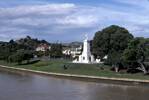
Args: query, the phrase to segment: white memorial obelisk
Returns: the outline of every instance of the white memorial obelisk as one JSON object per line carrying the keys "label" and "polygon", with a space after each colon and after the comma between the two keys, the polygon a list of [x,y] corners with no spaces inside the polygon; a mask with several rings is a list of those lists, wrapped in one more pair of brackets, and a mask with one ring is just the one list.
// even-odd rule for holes
{"label": "white memorial obelisk", "polygon": [[87,34],[86,33],[85,38],[83,44],[83,49],[82,54],[79,56],[80,57],[72,62],[77,63],[96,63],[95,59],[94,61],[94,57],[91,53],[90,48],[90,43],[89,43]]}

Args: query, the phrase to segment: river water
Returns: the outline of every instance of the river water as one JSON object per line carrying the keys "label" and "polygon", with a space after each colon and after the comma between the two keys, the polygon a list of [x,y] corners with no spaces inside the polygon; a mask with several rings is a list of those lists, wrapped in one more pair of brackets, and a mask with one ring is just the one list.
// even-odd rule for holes
{"label": "river water", "polygon": [[0,100],[149,100],[149,86],[145,85],[146,86],[140,85],[121,85],[109,83],[99,82],[91,82],[76,80],[60,78],[31,74],[21,74],[4,72],[0,72]]}

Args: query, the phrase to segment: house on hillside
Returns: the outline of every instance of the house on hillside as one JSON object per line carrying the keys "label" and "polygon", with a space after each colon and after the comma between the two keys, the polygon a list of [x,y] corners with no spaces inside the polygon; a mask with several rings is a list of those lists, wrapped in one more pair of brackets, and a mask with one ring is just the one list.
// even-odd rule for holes
{"label": "house on hillside", "polygon": [[39,44],[36,49],[36,51],[43,51],[44,52],[51,49],[51,46],[47,44],[43,43],[45,44],[41,43],[43,44]]}

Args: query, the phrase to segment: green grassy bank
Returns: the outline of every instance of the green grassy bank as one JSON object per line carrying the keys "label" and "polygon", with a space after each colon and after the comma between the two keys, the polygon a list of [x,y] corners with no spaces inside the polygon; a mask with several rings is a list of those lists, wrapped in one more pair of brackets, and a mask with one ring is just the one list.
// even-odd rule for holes
{"label": "green grassy bank", "polygon": [[[17,68],[22,68],[34,70],[40,71],[51,72],[59,73],[70,74],[86,75],[95,76],[105,77],[120,78],[137,79],[145,80],[149,80],[149,76],[145,75],[142,74],[144,73],[130,74],[123,72],[115,73],[117,72],[110,71],[110,66],[106,66],[101,64],[92,64],[94,65],[88,64],[73,64],[68,62],[70,61],[62,60],[52,60],[50,61],[41,61],[29,64],[26,64],[18,65],[14,63],[9,63],[2,61],[0,61],[0,64],[3,65],[4,65]],[[65,64],[67,68],[65,69],[64,70],[64,66]]]}

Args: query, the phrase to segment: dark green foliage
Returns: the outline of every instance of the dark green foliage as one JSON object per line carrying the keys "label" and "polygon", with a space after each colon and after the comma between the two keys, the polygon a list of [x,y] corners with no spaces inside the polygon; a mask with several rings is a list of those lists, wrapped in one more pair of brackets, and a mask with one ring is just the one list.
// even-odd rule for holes
{"label": "dark green foliage", "polygon": [[126,48],[123,54],[123,58],[124,62],[128,64],[128,66],[126,67],[133,69],[140,68],[138,69],[144,72],[144,73],[148,72],[146,71],[146,67],[144,63],[149,56],[148,54],[149,50],[148,52],[149,44],[148,46],[149,42],[148,39],[142,38],[136,38],[132,40],[131,40],[128,45],[128,46],[127,50]]}
{"label": "dark green foliage", "polygon": [[106,28],[101,31],[96,32],[93,40],[93,54],[97,57],[102,58],[106,55],[108,55],[108,59],[107,62],[111,64],[111,63],[115,63],[120,61],[121,55],[127,46],[128,42],[134,37],[129,33],[129,31],[122,27],[117,26],[115,25],[111,25],[111,26]]}
{"label": "dark green foliage", "polygon": [[26,50],[20,49],[22,50],[18,50],[15,54],[9,56],[8,61],[11,62],[17,62],[19,64],[23,63],[22,62],[26,60],[28,64],[29,62],[29,61],[32,57],[33,59],[33,52],[28,50]]}
{"label": "dark green foliage", "polygon": [[10,42],[6,43],[2,43],[0,46],[0,59],[3,60],[7,60],[9,56],[10,55],[11,55],[17,51],[17,50],[22,49],[26,49],[27,47],[20,44],[18,44],[12,40]]}
{"label": "dark green foliage", "polygon": [[137,62],[138,60],[143,61],[148,57],[148,52],[149,44],[148,46],[149,42],[149,41],[146,40],[148,39],[140,38],[136,38],[132,40],[131,40],[128,45],[128,46],[127,50],[126,48],[123,54],[123,59],[127,62]]}
{"label": "dark green foliage", "polygon": [[117,63],[121,63],[121,54],[122,56],[121,52],[112,51],[112,52],[108,54],[108,58],[105,62],[105,63],[109,64],[113,65],[111,64],[116,65]]}
{"label": "dark green foliage", "polygon": [[30,51],[34,52],[36,47],[41,43],[43,43],[50,44],[44,40],[41,40],[41,41],[37,39],[34,39],[29,36],[25,37],[27,38],[23,38],[15,41],[13,40],[8,41],[10,42],[0,42],[0,60],[4,60],[8,61],[9,56],[17,54],[16,53],[16,52],[23,49],[24,50]]}
{"label": "dark green foliage", "polygon": [[40,41],[40,40],[32,38],[29,36],[25,37],[27,38],[22,38],[22,39],[15,41],[19,44],[21,44],[25,46],[29,49],[35,50],[38,45],[42,43],[49,44],[47,41],[43,40]]}
{"label": "dark green foliage", "polygon": [[62,57],[63,56],[62,51],[62,45],[57,43],[51,45],[50,56],[56,58],[54,57],[58,58],[56,57]]}

